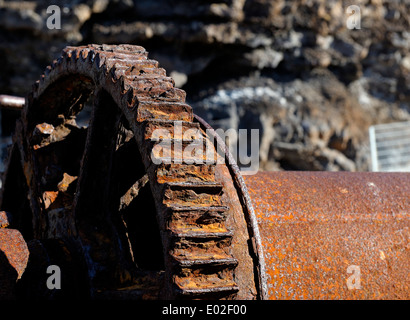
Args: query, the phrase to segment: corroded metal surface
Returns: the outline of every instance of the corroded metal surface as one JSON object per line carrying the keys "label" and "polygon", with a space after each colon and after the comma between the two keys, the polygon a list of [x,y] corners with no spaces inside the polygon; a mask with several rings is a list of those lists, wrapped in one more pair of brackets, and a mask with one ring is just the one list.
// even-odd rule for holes
{"label": "corroded metal surface", "polygon": [[[253,273],[255,263],[248,248],[247,224],[241,204],[228,202],[237,193],[225,165],[216,165],[216,158],[207,158],[203,152],[210,143],[205,131],[194,121],[191,107],[185,103],[185,92],[174,87],[174,82],[156,62],[149,59],[144,48],[130,45],[90,45],[64,49],[61,57],[53,62],[33,87],[16,128],[11,157],[21,163],[6,172],[2,206],[14,213],[25,229],[33,222],[30,236],[36,239],[61,239],[74,242],[71,248],[82,256],[87,269],[92,295],[117,296],[109,290],[136,293],[135,287],[145,278],[157,275],[156,283],[161,283],[159,292],[147,295],[165,298],[227,298],[254,299],[260,296]],[[88,128],[79,127],[75,120],[91,95],[94,103]],[[17,194],[28,194],[31,203],[22,206],[14,199]],[[155,247],[154,231],[158,235],[163,249],[147,249],[146,242]],[[145,221],[155,225],[151,218],[156,219],[157,229],[143,226]],[[154,266],[152,272],[139,268],[138,264]],[[171,161],[157,164],[153,160],[157,156]],[[191,150],[192,145],[198,145],[198,153]]]}
{"label": "corroded metal surface", "polygon": [[261,172],[253,176],[244,176],[256,213],[263,243],[268,279],[268,299],[410,299],[410,174],[405,173],[289,172]]}
{"label": "corroded metal surface", "polygon": [[[4,254],[7,259],[9,263],[16,271],[17,275],[17,279],[21,277],[26,267],[28,260],[29,253],[28,250],[27,245],[23,238],[21,234],[18,230],[5,228],[0,228],[0,251]],[[2,280],[1,276],[0,280]]]}
{"label": "corroded metal surface", "polygon": [[[128,299],[186,298],[227,299],[409,299],[410,275],[409,213],[410,174],[291,172],[260,173],[243,177],[223,141],[208,124],[194,114],[185,100],[185,92],[174,87],[174,83],[142,47],[127,45],[89,45],[80,47],[67,47],[34,85],[17,123],[0,197],[1,205],[0,218],[0,258],[4,268],[0,271],[12,290],[17,278],[22,276],[24,296],[54,297],[45,286],[44,266],[51,264],[62,266],[66,290],[57,295],[62,298],[76,296]],[[75,120],[91,96],[93,101],[91,117],[87,127],[79,127]],[[28,252],[23,237],[28,241],[31,258],[25,274]],[[9,104],[12,99],[1,96],[0,103]],[[14,106],[23,106],[22,99],[14,99]],[[9,289],[0,291],[0,298],[9,293]]]}
{"label": "corroded metal surface", "polygon": [[26,243],[20,231],[19,230],[8,228],[12,222],[10,213],[4,211],[0,211],[0,300],[5,299],[15,299],[15,289],[16,283],[22,276],[27,266],[29,255],[29,251]]}

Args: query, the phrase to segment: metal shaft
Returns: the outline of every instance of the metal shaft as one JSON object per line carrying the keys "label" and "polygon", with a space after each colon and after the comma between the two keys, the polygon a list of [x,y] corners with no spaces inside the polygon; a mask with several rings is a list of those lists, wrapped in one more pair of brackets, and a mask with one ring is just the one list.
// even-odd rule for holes
{"label": "metal shaft", "polygon": [[25,98],[21,97],[6,95],[0,95],[0,107],[2,108],[13,109],[17,110],[22,109],[25,103]]}

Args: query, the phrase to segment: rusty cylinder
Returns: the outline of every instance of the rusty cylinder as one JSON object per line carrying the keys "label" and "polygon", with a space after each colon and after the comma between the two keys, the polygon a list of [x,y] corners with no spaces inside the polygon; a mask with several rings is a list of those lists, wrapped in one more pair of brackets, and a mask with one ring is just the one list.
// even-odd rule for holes
{"label": "rusty cylinder", "polygon": [[258,223],[264,255],[267,283],[267,298],[272,299],[410,299],[410,173],[290,172],[259,172],[258,174],[244,177],[253,206]]}

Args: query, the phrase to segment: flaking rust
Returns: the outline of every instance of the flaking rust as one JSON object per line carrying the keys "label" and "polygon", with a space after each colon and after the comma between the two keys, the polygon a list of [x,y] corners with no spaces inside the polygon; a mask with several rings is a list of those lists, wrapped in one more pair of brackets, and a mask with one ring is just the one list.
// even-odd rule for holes
{"label": "flaking rust", "polygon": [[[41,250],[33,251],[34,261],[58,261],[65,266],[71,283],[85,281],[90,287],[85,289],[91,298],[118,297],[184,299],[256,299],[261,297],[254,280],[253,271],[256,267],[247,244],[247,225],[241,205],[229,201],[237,193],[226,166],[216,164],[217,154],[213,141],[209,140],[202,124],[195,120],[192,109],[185,101],[185,91],[174,87],[174,82],[154,60],[150,60],[144,48],[130,45],[89,45],[78,47],[67,47],[34,85],[23,108],[19,134],[14,138],[13,155],[15,162],[6,170],[2,207],[10,208],[19,228],[29,237],[35,240]],[[93,96],[92,114],[87,128],[79,128],[75,121],[90,96]],[[29,277],[38,271],[33,264],[26,280],[29,288],[37,288],[41,277]],[[74,260],[81,261],[84,267],[81,271],[71,272]],[[164,158],[169,153],[169,162],[153,163],[153,157]],[[154,279],[158,286],[144,285],[145,279]],[[209,149],[214,156],[209,162],[206,156]],[[46,291],[28,292],[39,297]],[[186,151],[194,145],[199,152]],[[18,193],[22,198],[16,199]]]}
{"label": "flaking rust", "polygon": [[[17,125],[1,193],[0,220],[0,298],[21,297],[49,298],[44,271],[49,264],[57,264],[64,269],[64,284],[57,298],[73,297],[133,299],[409,299],[410,252],[409,248],[410,176],[404,173],[263,172],[243,177],[223,141],[203,119],[194,115],[191,107],[185,101],[185,91],[174,87],[174,83],[142,47],[129,45],[90,45],[66,48],[35,84],[26,99],[0,96],[0,105],[23,110]],[[91,98],[91,116],[87,127],[79,127],[75,119]],[[15,283],[20,278],[24,281],[20,292],[15,292]],[[29,243],[31,262],[28,266],[28,248],[25,241]]]}

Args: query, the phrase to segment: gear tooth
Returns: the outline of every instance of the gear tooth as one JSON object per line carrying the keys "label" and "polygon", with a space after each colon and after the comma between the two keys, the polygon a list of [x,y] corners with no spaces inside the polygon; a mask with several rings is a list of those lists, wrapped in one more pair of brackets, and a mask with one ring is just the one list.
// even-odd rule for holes
{"label": "gear tooth", "polygon": [[86,61],[89,53],[90,51],[90,49],[89,48],[85,48],[81,50],[81,57],[83,61]]}
{"label": "gear tooth", "polygon": [[123,96],[124,100],[124,104],[126,105],[128,109],[134,109],[139,106],[138,105],[139,103],[137,97],[135,93],[136,90],[131,86],[129,86],[127,91],[125,92]]}
{"label": "gear tooth", "polygon": [[123,70],[119,69],[117,65],[114,65],[111,69],[111,74],[114,81],[115,82],[119,80],[123,75],[124,77],[124,73]]}
{"label": "gear tooth", "polygon": [[57,67],[59,63],[58,59],[54,59],[56,60],[53,60],[51,66],[53,69]]}
{"label": "gear tooth", "polygon": [[72,52],[70,48],[71,47],[67,47],[63,49],[61,55],[63,58],[67,59],[71,58]]}
{"label": "gear tooth", "polygon": [[32,90],[35,91],[37,91],[39,88],[40,81],[38,80],[37,80],[33,83],[32,88]]}
{"label": "gear tooth", "polygon": [[92,64],[94,63],[96,54],[94,50],[90,50],[90,51],[87,56],[87,63],[88,61],[91,65]]}
{"label": "gear tooth", "polygon": [[73,51],[73,56],[76,62],[80,57],[81,53],[81,49],[77,48],[74,50]]}
{"label": "gear tooth", "polygon": [[44,76],[48,76],[52,70],[52,68],[50,65],[46,67],[44,72]]}

